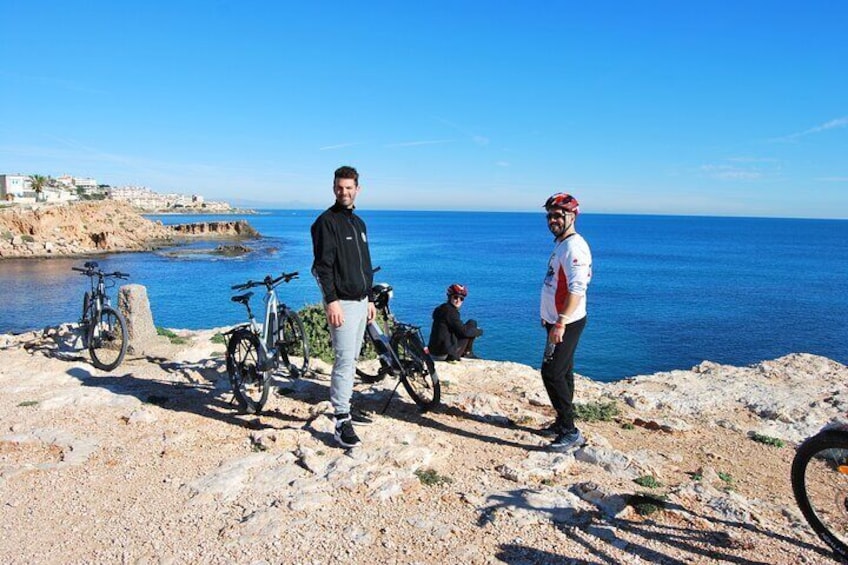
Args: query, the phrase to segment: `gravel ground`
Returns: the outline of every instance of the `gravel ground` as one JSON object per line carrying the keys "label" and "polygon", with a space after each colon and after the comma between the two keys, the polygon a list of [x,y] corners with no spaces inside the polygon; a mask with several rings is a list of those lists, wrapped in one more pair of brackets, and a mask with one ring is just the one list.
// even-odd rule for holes
{"label": "gravel ground", "polygon": [[[714,418],[685,417],[688,424],[670,432],[633,425],[634,420],[680,417],[671,407],[646,415],[619,401],[620,413],[613,420],[581,423],[590,446],[626,456],[639,464],[605,467],[578,454],[556,461],[543,449],[547,441],[534,432],[552,417],[536,370],[519,365],[478,360],[436,364],[444,384],[442,408],[422,414],[401,389],[372,426],[359,428],[364,446],[347,452],[333,446],[327,409],[329,379],[322,374],[292,382],[277,376],[286,393],[272,395],[262,416],[243,416],[231,402],[220,346],[212,343],[210,331],[190,334],[191,346],[163,346],[156,352],[129,358],[110,375],[96,370],[63,340],[31,334],[0,339],[0,489],[2,493],[0,559],[4,563],[619,563],[833,563],[830,553],[809,531],[794,504],[788,477],[794,446],[774,447],[751,441],[745,431],[761,424],[759,417],[736,407]],[[666,497],[665,508],[645,516],[626,504],[611,510],[604,504],[646,491]],[[356,388],[362,407],[379,412],[389,397],[394,381]],[[580,381],[577,401],[588,402],[611,397],[612,386]],[[558,464],[555,473],[538,468],[518,478],[505,469],[525,466],[531,455],[540,466]],[[634,483],[633,468],[658,480],[653,489]],[[605,495],[599,503],[573,493],[589,489]]]}

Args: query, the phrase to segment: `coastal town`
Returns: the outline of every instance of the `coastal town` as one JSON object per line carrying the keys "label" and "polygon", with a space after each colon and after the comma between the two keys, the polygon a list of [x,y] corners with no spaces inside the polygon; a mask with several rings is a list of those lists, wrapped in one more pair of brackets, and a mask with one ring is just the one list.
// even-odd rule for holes
{"label": "coastal town", "polygon": [[99,183],[94,178],[73,176],[66,174],[56,177],[33,174],[29,175],[0,173],[0,206],[29,206],[41,203],[56,204],[64,204],[69,202],[93,200],[110,200],[128,203],[132,208],[141,213],[168,212],[190,213],[195,212],[212,214],[231,213],[237,210],[226,201],[209,201],[199,194],[184,194],[172,193],[162,194],[144,186],[115,186]]}

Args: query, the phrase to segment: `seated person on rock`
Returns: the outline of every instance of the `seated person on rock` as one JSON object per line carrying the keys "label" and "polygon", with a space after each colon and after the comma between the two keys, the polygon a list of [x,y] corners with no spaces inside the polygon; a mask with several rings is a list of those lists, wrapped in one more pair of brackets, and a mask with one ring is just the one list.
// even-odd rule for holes
{"label": "seated person on rock", "polygon": [[460,284],[452,284],[447,289],[447,301],[435,308],[432,315],[433,319],[429,342],[429,350],[434,359],[439,360],[458,361],[461,357],[476,358],[473,352],[473,343],[475,339],[483,334],[483,330],[478,328],[475,320],[470,320],[464,323],[461,320],[459,310],[468,295],[467,288]]}

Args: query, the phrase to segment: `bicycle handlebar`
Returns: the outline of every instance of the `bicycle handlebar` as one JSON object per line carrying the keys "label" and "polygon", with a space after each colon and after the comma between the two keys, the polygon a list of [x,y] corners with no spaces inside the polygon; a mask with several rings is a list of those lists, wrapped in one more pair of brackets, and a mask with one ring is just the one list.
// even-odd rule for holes
{"label": "bicycle handlebar", "polygon": [[130,274],[117,271],[111,273],[107,273],[96,269],[96,263],[89,267],[89,263],[86,263],[87,267],[85,268],[72,267],[72,270],[79,272],[89,277],[97,275],[105,278],[112,277],[122,279],[128,279]]}
{"label": "bicycle handlebar", "polygon": [[299,273],[295,271],[290,273],[284,273],[276,278],[272,278],[271,275],[267,275],[262,281],[257,281],[249,280],[245,283],[230,286],[232,290],[244,290],[255,287],[264,285],[269,290],[278,284],[282,281],[288,283],[293,279],[298,278]]}

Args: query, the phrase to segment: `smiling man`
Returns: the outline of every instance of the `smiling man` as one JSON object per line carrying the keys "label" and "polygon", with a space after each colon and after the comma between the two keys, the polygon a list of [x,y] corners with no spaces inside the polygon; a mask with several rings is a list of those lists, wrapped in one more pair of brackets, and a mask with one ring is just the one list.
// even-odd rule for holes
{"label": "smiling man", "polygon": [[540,316],[547,333],[547,340],[541,371],[544,384],[552,405],[556,412],[556,421],[542,432],[557,436],[549,447],[555,451],[564,451],[581,446],[584,442],[583,434],[575,427],[573,402],[574,390],[574,355],[581,335],[586,323],[586,293],[592,274],[592,256],[587,242],[576,232],[575,224],[579,209],[578,201],[568,193],[558,193],[551,196],[544,205],[548,227],[555,239],[555,247],[550,257],[541,292]]}
{"label": "smiling man", "polygon": [[333,186],[335,204],[319,216],[311,227],[314,258],[312,272],[321,290],[327,319],[330,329],[335,359],[331,375],[330,399],[335,413],[335,441],[347,449],[361,444],[352,424],[368,424],[372,422],[370,415],[351,406],[356,359],[360,351],[366,324],[375,316],[375,308],[370,296],[373,283],[373,274],[365,222],[353,212],[356,198],[360,191],[358,172],[353,167],[343,166],[335,170]]}

